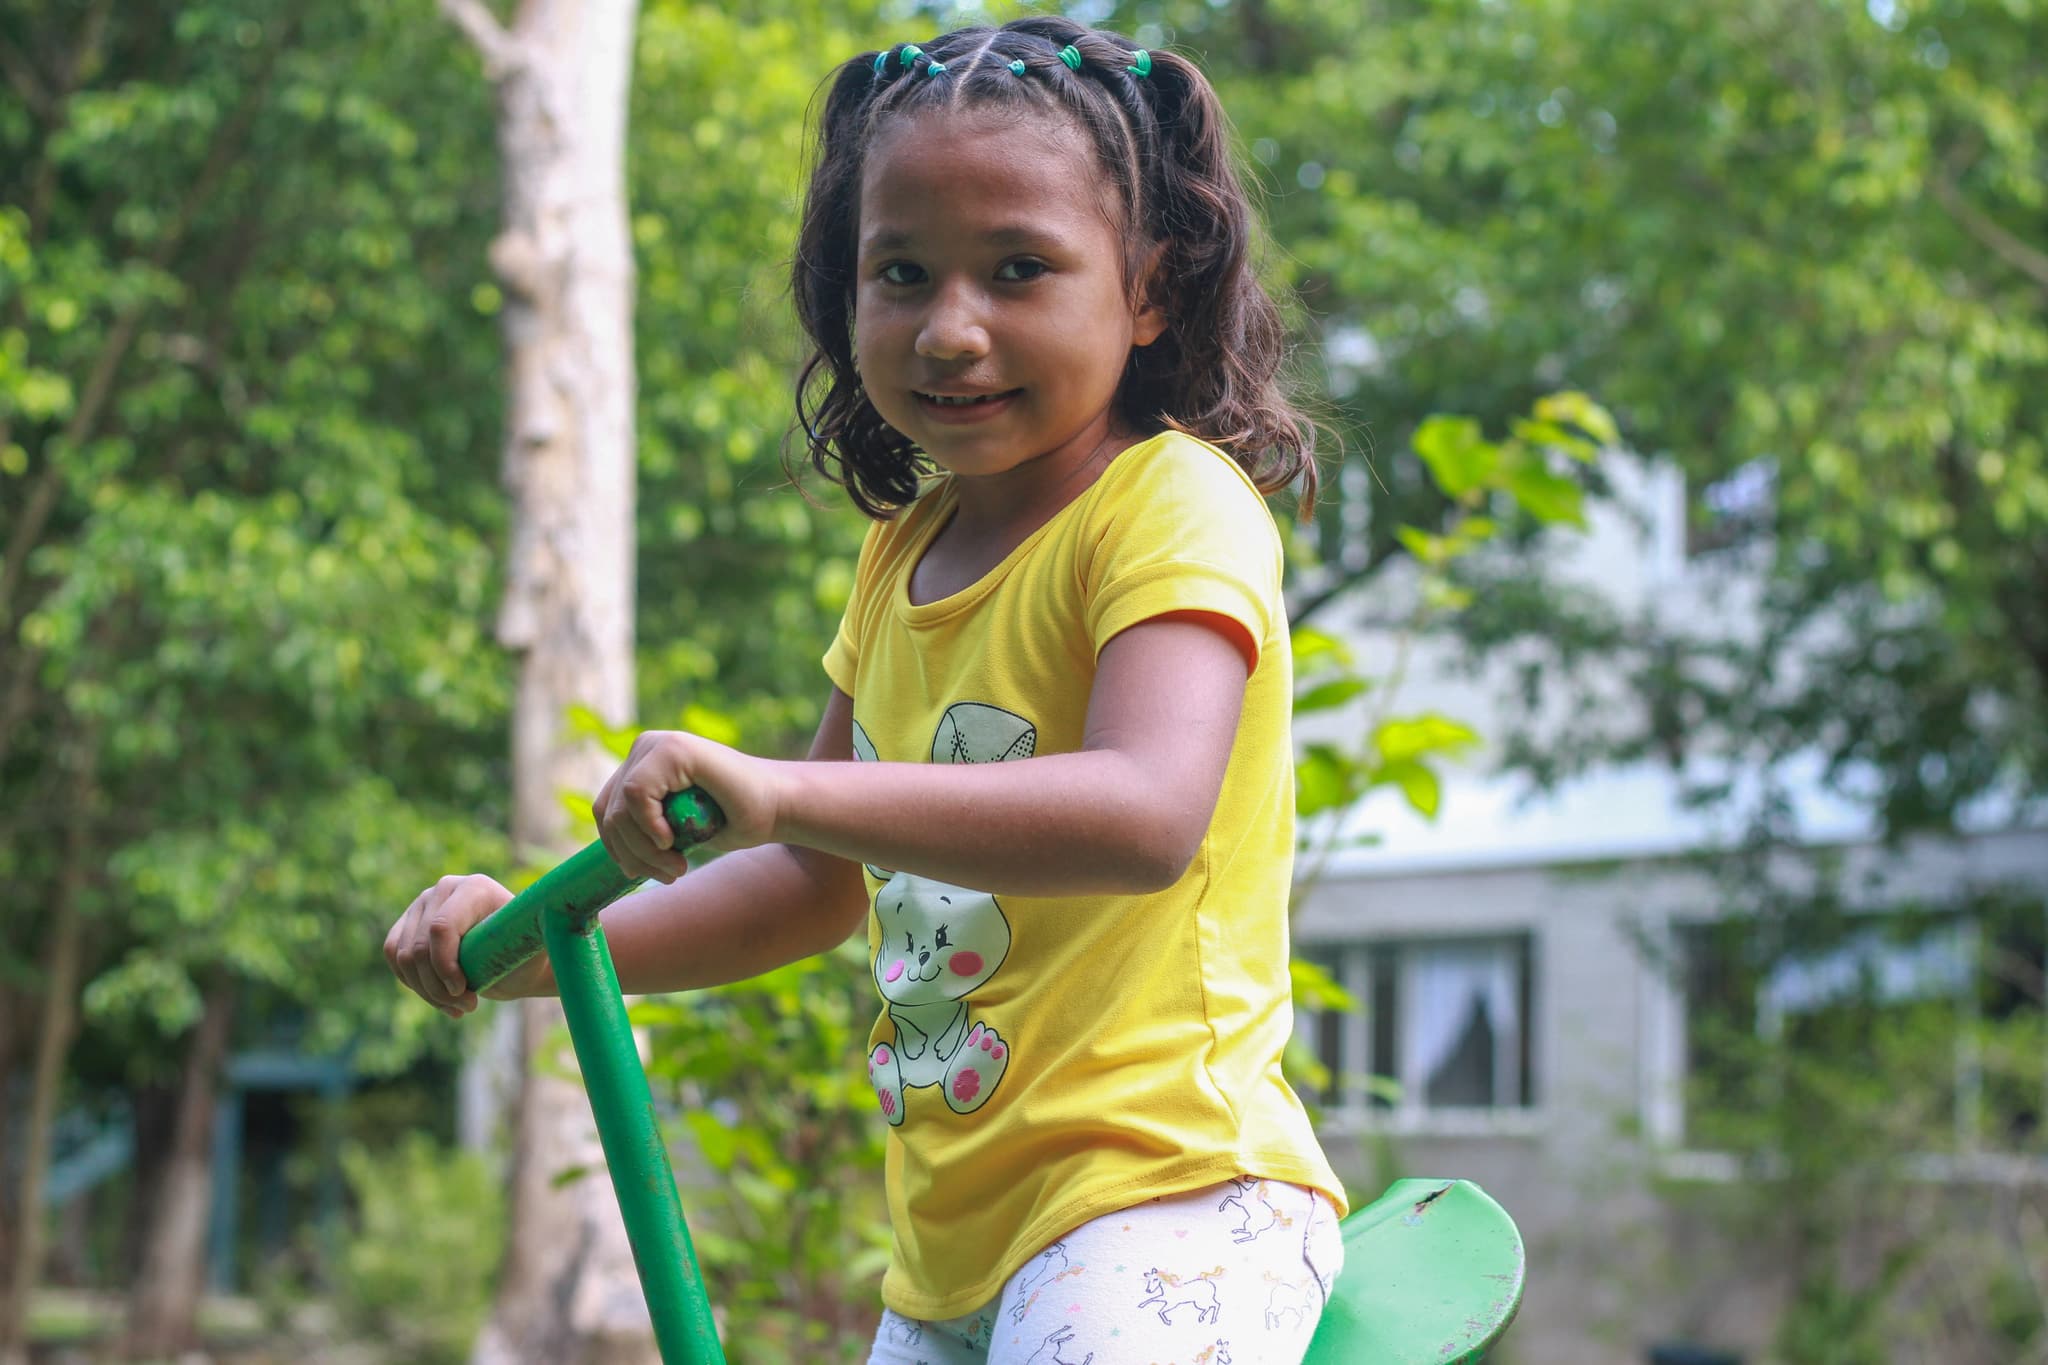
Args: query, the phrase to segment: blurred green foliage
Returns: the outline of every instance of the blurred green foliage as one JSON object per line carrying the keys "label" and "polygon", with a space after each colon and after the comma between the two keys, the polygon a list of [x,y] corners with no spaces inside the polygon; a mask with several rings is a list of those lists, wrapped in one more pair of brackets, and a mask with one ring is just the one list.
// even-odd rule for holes
{"label": "blurred green foliage", "polygon": [[852,939],[839,949],[724,988],[635,1004],[631,1018],[649,1031],[649,1081],[676,1101],[681,1130],[711,1178],[684,1193],[710,1300],[720,1308],[736,1358],[760,1363],[864,1359],[879,1309],[878,1284],[888,1259],[888,1227],[880,1180],[885,1139],[863,1065],[877,1008],[863,943]]}
{"label": "blurred green foliage", "polygon": [[[1084,16],[1195,54],[1215,78],[1268,195],[1274,278],[1296,290],[1302,366],[1346,448],[1316,525],[1335,546],[1349,501],[1367,504],[1357,564],[1296,544],[1316,612],[1399,557],[1423,562],[1429,611],[1483,647],[1536,650],[1531,696],[1587,667],[1623,670],[1642,702],[1518,741],[1511,756],[1543,778],[1672,746],[1763,766],[1817,744],[1896,831],[1946,827],[1970,799],[2002,783],[2042,791],[2048,684],[2048,254],[2040,235],[2048,11],[2030,0],[1659,6],[1628,0],[1333,5],[1324,0],[1139,0],[1088,7]],[[374,944],[411,895],[444,870],[503,867],[510,664],[488,634],[503,536],[496,289],[484,260],[498,205],[490,96],[471,53],[427,5],[21,0],[0,12],[0,885],[0,1008],[23,1037],[36,1004],[43,917],[63,874],[60,823],[88,812],[91,936],[76,1084],[163,1083],[209,985],[238,980],[246,1018],[304,1011],[309,1047],[351,1047],[366,1070],[392,1070],[456,1037],[392,989]],[[638,41],[629,172],[639,280],[639,699],[645,724],[726,725],[761,750],[797,750],[826,694],[816,660],[849,589],[858,518],[780,487],[793,338],[783,297],[805,104],[838,58],[978,12],[778,0],[746,11],[647,0]],[[1772,471],[1763,628],[1739,650],[1549,583],[1538,563],[1482,574],[1470,548],[1532,546],[1606,486],[1598,464],[1535,458],[1563,435],[1672,458],[1700,490],[1760,460]],[[809,1093],[861,1016],[822,982],[790,977],[655,1020],[657,1067],[724,1058],[734,1236],[784,1187],[873,1160],[854,1135],[804,1136],[842,1097]],[[1386,785],[1433,809],[1436,761],[1470,742],[1453,718],[1385,716],[1303,760],[1304,812]],[[733,1242],[706,1249],[736,1311],[771,1317],[769,1286],[843,1308],[869,1248],[853,1215],[812,1218],[750,1270]],[[1303,631],[1304,710],[1377,703],[1374,679]],[[802,1101],[775,1111],[720,1018],[760,1030],[760,1065]],[[1599,394],[1619,431],[1577,406],[1538,406],[1571,385]]]}
{"label": "blurred green foliage", "polygon": [[[495,195],[475,156],[489,136],[489,102],[455,64],[450,37],[396,5],[318,11],[238,4],[31,5],[10,8],[0,38],[39,75],[9,66],[26,99],[0,102],[0,582],[0,874],[22,907],[50,901],[63,853],[51,830],[75,808],[88,816],[85,904],[93,922],[84,999],[95,1083],[167,1080],[206,989],[232,977],[250,1019],[289,1005],[309,1012],[308,1046],[353,1047],[366,1068],[394,1067],[420,1047],[428,1011],[397,1009],[374,973],[378,928],[443,858],[500,859],[507,675],[486,640],[502,514],[492,477],[498,347],[472,306]],[[41,917],[9,914],[0,931],[8,1007],[30,1004]]]}
{"label": "blurred green foliage", "polygon": [[[1690,1007],[1686,1146],[1732,1160],[1736,1178],[1702,1185],[1666,1180],[1661,1193],[1721,1231],[1719,1245],[1695,1244],[1692,1265],[1667,1269],[1711,1281],[1727,1267],[1767,1256],[1794,1289],[1777,1324],[1772,1358],[1798,1365],[1888,1361],[1916,1356],[1985,1364],[2026,1359],[2048,1341],[2048,1314],[2025,1269],[2048,1264],[2048,1205],[2036,1174],[2048,1146],[2042,1067],[2048,1043],[2040,970],[2048,935],[2038,895],[1987,892],[1910,901],[1874,917],[1833,879],[1815,893],[1764,904],[1758,917],[1692,927],[1682,972]],[[1755,875],[1736,867],[1726,873],[1731,894],[1754,887]]]}
{"label": "blurred green foliage", "polygon": [[458,1365],[467,1359],[488,1312],[492,1289],[504,1249],[506,1215],[500,1182],[489,1161],[476,1154],[446,1149],[425,1133],[409,1133],[374,1148],[351,1141],[340,1156],[353,1199],[352,1227],[337,1268],[335,1302],[343,1328],[397,1359],[424,1365]]}

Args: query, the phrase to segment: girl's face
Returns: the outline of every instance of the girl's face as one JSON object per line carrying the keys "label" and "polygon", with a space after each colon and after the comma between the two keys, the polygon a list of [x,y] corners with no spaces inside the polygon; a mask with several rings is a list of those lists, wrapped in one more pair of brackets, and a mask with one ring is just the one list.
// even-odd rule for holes
{"label": "girl's face", "polygon": [[1166,326],[1161,312],[1125,297],[1118,237],[1093,151],[1081,131],[1052,118],[985,109],[926,112],[886,123],[870,147],[862,179],[854,334],[860,379],[877,412],[942,467],[962,477],[998,475],[1037,460],[1053,476],[1087,460],[1112,435],[1110,407],[1132,346],[1152,342]]}

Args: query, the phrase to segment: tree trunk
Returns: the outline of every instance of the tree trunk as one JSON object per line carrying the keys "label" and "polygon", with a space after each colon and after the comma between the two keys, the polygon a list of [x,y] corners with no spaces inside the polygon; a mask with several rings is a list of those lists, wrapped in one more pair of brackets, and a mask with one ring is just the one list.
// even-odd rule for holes
{"label": "tree trunk", "polygon": [[[10,1104],[18,1044],[22,1031],[16,1023],[15,1015],[19,1005],[17,994],[0,986],[0,1113]],[[11,1263],[17,1241],[16,1229],[18,1221],[13,1211],[14,1190],[0,1180],[0,1282],[11,1274]],[[0,1118],[0,1169],[8,1168],[13,1159],[10,1129],[4,1118]]]}
{"label": "tree trunk", "polygon": [[42,1272],[45,1219],[43,1207],[45,1181],[50,1163],[52,1132],[67,1057],[76,1028],[75,996],[80,975],[85,871],[87,808],[81,798],[67,812],[63,855],[43,976],[44,988],[22,1165],[13,1206],[20,1211],[4,1292],[0,1290],[0,1365],[25,1365],[28,1299]]}
{"label": "tree trunk", "polygon": [[[633,271],[624,188],[624,141],[636,6],[635,0],[524,0],[509,31],[477,0],[441,0],[442,9],[476,43],[498,96],[504,222],[490,258],[502,286],[509,386],[504,478],[515,505],[498,638],[520,661],[513,726],[513,837],[522,857],[546,862],[572,851],[561,792],[593,793],[611,765],[599,747],[567,732],[567,710],[580,702],[615,726],[633,714],[634,414]],[[537,1000],[521,1007],[526,1078],[518,1103],[508,1251],[494,1312],[474,1355],[476,1365],[656,1362],[659,1354],[582,1088],[536,1074],[532,1062],[562,1027],[559,1005]],[[558,1174],[588,1168],[591,1177],[557,1185]]]}
{"label": "tree trunk", "polygon": [[191,1038],[182,1075],[171,1148],[142,1249],[142,1267],[130,1298],[124,1353],[129,1359],[171,1359],[197,1345],[197,1311],[204,1284],[209,1209],[212,1190],[212,1134],[217,1086],[227,1053],[234,1010],[234,984],[221,976],[209,983],[201,1019]]}

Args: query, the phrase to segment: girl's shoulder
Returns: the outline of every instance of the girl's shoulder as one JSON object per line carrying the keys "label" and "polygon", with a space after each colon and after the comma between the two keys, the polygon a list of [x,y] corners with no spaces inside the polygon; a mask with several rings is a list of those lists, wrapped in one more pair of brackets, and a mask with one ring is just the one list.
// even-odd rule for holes
{"label": "girl's shoulder", "polygon": [[1143,513],[1264,526],[1278,538],[1265,497],[1237,461],[1223,448],[1171,428],[1125,449],[1098,481],[1097,515],[1121,516]]}

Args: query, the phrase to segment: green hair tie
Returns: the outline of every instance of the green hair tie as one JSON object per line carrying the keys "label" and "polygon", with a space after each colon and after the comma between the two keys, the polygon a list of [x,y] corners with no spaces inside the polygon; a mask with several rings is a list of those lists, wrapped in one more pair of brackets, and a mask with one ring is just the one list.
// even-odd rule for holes
{"label": "green hair tie", "polygon": [[899,51],[899,58],[901,66],[906,69],[911,68],[918,57],[923,55],[921,48],[914,44],[907,44]]}
{"label": "green hair tie", "polygon": [[925,74],[928,78],[945,72],[947,68],[943,62],[931,61],[926,67]]}
{"label": "green hair tie", "polygon": [[890,55],[889,51],[885,49],[877,54],[873,67],[873,75],[878,78],[883,75]]}
{"label": "green hair tie", "polygon": [[1077,48],[1070,44],[1062,48],[1058,55],[1060,59],[1070,70],[1078,72],[1081,67],[1083,59]]}
{"label": "green hair tie", "polygon": [[1140,79],[1150,76],[1152,68],[1152,61],[1150,53],[1143,49],[1136,49],[1133,54],[1134,61],[1125,68]]}
{"label": "green hair tie", "polygon": [[1008,63],[1008,68],[1013,74],[1021,77],[1026,74],[1026,64],[1020,59],[1013,60]]}

